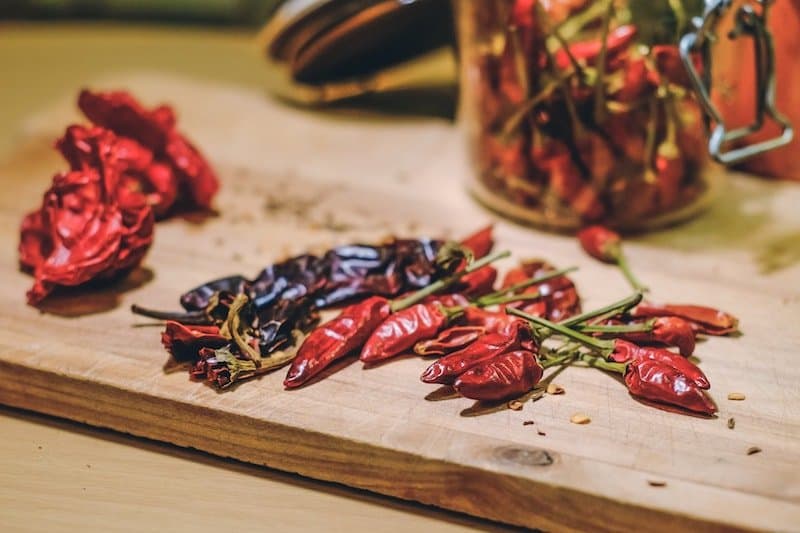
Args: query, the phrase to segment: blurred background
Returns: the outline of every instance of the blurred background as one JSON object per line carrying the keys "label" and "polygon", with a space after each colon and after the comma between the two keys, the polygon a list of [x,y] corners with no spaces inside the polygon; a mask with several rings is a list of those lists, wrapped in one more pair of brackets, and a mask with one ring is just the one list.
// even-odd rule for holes
{"label": "blurred background", "polygon": [[0,18],[41,20],[98,19],[146,21],[157,21],[184,24],[227,25],[257,27],[266,20],[281,0],[3,0],[0,4]]}

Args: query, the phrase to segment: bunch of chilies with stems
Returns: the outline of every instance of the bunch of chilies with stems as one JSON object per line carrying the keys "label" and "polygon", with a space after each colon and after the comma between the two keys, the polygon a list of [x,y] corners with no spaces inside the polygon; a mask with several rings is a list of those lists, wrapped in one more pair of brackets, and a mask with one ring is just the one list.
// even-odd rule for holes
{"label": "bunch of chilies with stems", "polygon": [[[595,221],[629,224],[688,204],[704,189],[697,175],[704,156],[699,107],[692,95],[691,84],[680,57],[675,37],[669,42],[643,42],[644,27],[637,21],[628,2],[575,0],[496,0],[463,4],[471,27],[462,38],[462,58],[474,71],[466,82],[466,103],[476,118],[475,147],[480,179],[487,189],[514,203],[540,211],[558,223],[578,226]],[[675,11],[672,16],[684,24],[687,18],[680,1],[662,0]]]}
{"label": "bunch of chilies with stems", "polygon": [[[212,281],[184,294],[180,299],[185,311],[177,313],[156,311],[134,306],[134,312],[167,321],[161,340],[175,362],[188,364],[192,377],[223,388],[289,364],[284,386],[291,390],[323,379],[357,356],[368,368],[405,354],[436,358],[421,375],[422,382],[450,386],[465,397],[485,402],[501,402],[524,397],[541,383],[545,368],[583,365],[620,375],[634,398],[712,416],[717,408],[707,393],[711,383],[691,360],[697,335],[725,335],[737,331],[738,319],[716,309],[693,305],[658,305],[641,301],[646,290],[633,275],[622,252],[619,235],[601,226],[591,226],[578,233],[582,247],[594,258],[619,265],[634,289],[632,295],[592,311],[583,311],[575,285],[567,275],[573,268],[558,270],[541,260],[525,261],[508,271],[497,288],[498,272],[492,263],[511,254],[493,251],[492,229],[486,228],[458,243],[427,239],[395,239],[379,245],[350,245],[337,247],[320,256],[301,255],[265,268],[253,281],[237,275]],[[319,324],[319,310],[341,306],[338,316]]]}

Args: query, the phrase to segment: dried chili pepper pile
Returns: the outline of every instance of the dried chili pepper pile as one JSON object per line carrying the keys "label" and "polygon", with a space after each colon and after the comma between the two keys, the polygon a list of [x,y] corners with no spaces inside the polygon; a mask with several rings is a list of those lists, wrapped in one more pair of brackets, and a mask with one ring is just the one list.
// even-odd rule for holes
{"label": "dried chili pepper pile", "polygon": [[163,218],[179,209],[208,209],[218,188],[217,176],[202,155],[176,128],[176,116],[170,107],[162,106],[147,111],[127,92],[92,92],[84,89],[79,95],[78,106],[93,126],[71,125],[55,145],[69,165],[69,170],[55,175],[51,186],[45,193],[41,207],[25,216],[20,227],[19,259],[22,268],[34,275],[35,281],[27,296],[31,306],[39,303],[58,286],[74,286],[122,277],[140,264],[152,241],[154,220]]}
{"label": "dried chili pepper pile", "polygon": [[[402,355],[436,357],[421,374],[422,382],[449,386],[465,397],[487,402],[514,400],[534,391],[548,367],[569,365],[589,367],[620,374],[631,395],[652,404],[711,416],[717,408],[707,392],[711,385],[704,372],[691,361],[697,335],[724,335],[737,331],[738,321],[727,313],[702,306],[646,303],[627,267],[624,272],[636,289],[630,297],[584,313],[576,287],[566,274],[574,269],[557,270],[544,261],[525,261],[508,271],[496,289],[497,271],[490,263],[509,254],[492,252],[492,233],[488,228],[457,244],[425,239],[396,239],[380,245],[354,245],[335,248],[320,256],[301,255],[270,266],[252,280],[237,275],[212,281],[184,294],[180,300],[185,311],[176,314],[134,308],[135,312],[168,321],[161,340],[176,362],[188,363],[192,377],[223,387],[289,364],[284,386],[292,390],[325,378],[338,361],[360,359],[368,369]],[[580,240],[590,255],[603,261],[621,258],[620,237],[604,228],[586,228],[597,235],[582,235]],[[341,306],[339,315],[317,326],[320,310]],[[596,248],[607,239],[614,243],[613,254],[600,254]]]}

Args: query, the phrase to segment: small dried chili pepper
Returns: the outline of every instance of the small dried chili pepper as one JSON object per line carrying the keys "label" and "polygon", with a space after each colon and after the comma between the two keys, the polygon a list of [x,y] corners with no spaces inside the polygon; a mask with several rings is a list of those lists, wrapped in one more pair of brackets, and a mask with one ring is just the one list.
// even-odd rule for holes
{"label": "small dried chili pepper", "polygon": [[467,297],[479,297],[487,294],[493,292],[494,288],[494,284],[498,276],[497,270],[491,266],[486,266],[471,273],[464,276],[454,288],[454,290]]}
{"label": "small dried chili pepper", "polygon": [[640,283],[633,274],[630,268],[625,255],[622,250],[622,243],[620,235],[614,231],[604,226],[598,225],[594,225],[583,228],[579,231],[578,236],[579,242],[586,253],[600,261],[617,265],[625,276],[628,281],[635,290],[642,292],[646,292],[647,288]]}
{"label": "small dried chili pepper", "polygon": [[[580,63],[584,63],[588,65],[592,65],[599,59],[604,44],[598,39],[594,39],[586,41],[577,42],[568,46],[568,52],[563,49],[559,49],[554,56],[556,66],[560,69],[567,69],[572,65],[571,56]],[[610,62],[614,60],[615,56],[629,47],[637,33],[636,27],[632,25],[622,25],[609,32],[606,42],[606,61]]]}
{"label": "small dried chili pepper", "polygon": [[716,405],[695,382],[675,367],[668,363],[657,359],[635,359],[627,363],[624,376],[625,384],[632,395],[656,402],[681,407],[691,411],[709,415],[713,415],[717,410]]}
{"label": "small dried chili pepper", "polygon": [[518,397],[530,391],[539,381],[543,374],[543,370],[537,361],[533,352],[525,350],[516,350],[498,355],[486,362],[475,366],[461,374],[455,381],[453,386],[462,396],[476,400],[489,401],[500,401]]}
{"label": "small dried chili pepper", "polygon": [[615,322],[609,325],[592,325],[578,328],[585,333],[595,333],[602,337],[612,337],[621,338],[639,344],[650,344],[654,343],[677,347],[683,356],[688,357],[693,354],[696,342],[694,330],[689,322],[677,317],[661,317],[642,323],[619,324]]}
{"label": "small dried chili pepper", "polygon": [[162,344],[176,362],[197,362],[200,349],[204,347],[216,349],[228,344],[230,340],[220,335],[219,328],[215,326],[188,326],[172,321],[167,321],[161,336]]}
{"label": "small dried chili pepper", "polygon": [[360,361],[367,363],[372,363],[390,358],[411,349],[418,341],[431,338],[439,332],[456,314],[449,312],[440,301],[435,300],[430,302],[416,304],[392,314],[376,327],[364,345],[360,355]]}
{"label": "small dried chili pepper", "polygon": [[[541,300],[510,305],[538,316],[544,316],[551,320],[560,321],[581,312],[580,298],[573,282],[566,275],[559,275],[550,279],[529,286],[524,289],[523,293],[535,293],[541,295]],[[548,274],[558,272],[546,262],[537,260],[523,262],[519,267],[510,270],[506,275],[501,286],[507,289],[527,279],[543,277]]]}
{"label": "small dried chili pepper", "polygon": [[682,304],[668,304],[660,305],[649,303],[641,303],[630,312],[631,316],[644,318],[674,316],[688,321],[696,332],[712,335],[722,336],[738,331],[738,319],[726,312],[705,306]]}
{"label": "small dried chili pepper", "polygon": [[359,349],[378,325],[391,314],[391,304],[386,298],[374,296],[359,303],[344,308],[338,316],[311,332],[299,350],[283,383],[286,388],[296,388],[306,383],[335,361]]}
{"label": "small dried chili pepper", "polygon": [[490,225],[461,240],[461,245],[471,251],[475,259],[479,259],[489,254],[494,246],[493,235],[493,226]]}
{"label": "small dried chili pepper", "polygon": [[682,373],[688,378],[698,387],[702,389],[706,389],[710,388],[710,384],[707,378],[700,368],[681,355],[665,349],[642,346],[620,339],[614,339],[613,351],[607,355],[607,359],[619,363],[626,363],[630,361],[649,359],[660,361],[674,367]]}
{"label": "small dried chili pepper", "polygon": [[441,358],[430,365],[421,376],[421,380],[426,383],[452,384],[459,375],[477,365],[487,361],[500,354],[518,349],[530,350],[534,348],[531,330],[525,323],[516,323],[513,334],[494,333],[483,336],[465,348]]}

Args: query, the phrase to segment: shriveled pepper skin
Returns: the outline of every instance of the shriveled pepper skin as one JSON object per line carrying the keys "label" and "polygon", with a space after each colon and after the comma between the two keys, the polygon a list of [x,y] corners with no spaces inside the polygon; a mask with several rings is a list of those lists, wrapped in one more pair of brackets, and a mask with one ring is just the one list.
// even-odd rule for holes
{"label": "shriveled pepper skin", "polygon": [[371,363],[387,359],[411,349],[416,342],[435,336],[448,323],[448,316],[443,310],[442,304],[437,301],[427,303],[421,303],[413,305],[390,315],[374,330],[361,351],[360,360],[366,363]]}
{"label": "shriveled pepper skin", "polygon": [[473,367],[485,362],[502,353],[519,349],[532,349],[531,334],[526,324],[518,324],[515,328],[515,334],[492,333],[481,337],[463,349],[450,354],[441,358],[430,365],[421,376],[421,380],[426,383],[452,384],[458,376]]}
{"label": "shriveled pepper skin", "polygon": [[633,317],[652,317],[675,316],[690,322],[695,331],[709,335],[726,335],[738,331],[738,319],[726,312],[705,306],[682,304],[666,304],[660,305],[649,303],[641,303],[630,312]]}
{"label": "shriveled pepper skin", "polygon": [[543,371],[532,352],[525,350],[517,350],[498,355],[486,362],[473,367],[462,374],[455,380],[454,387],[459,393],[468,398],[486,401],[500,401],[518,397],[530,391],[541,378]]}
{"label": "shriveled pepper skin", "polygon": [[631,361],[628,365],[624,379],[627,387],[632,395],[652,401],[680,407],[694,412],[711,415],[717,411],[716,405],[691,379],[676,368],[662,361],[654,359],[637,359]]}
{"label": "shriveled pepper skin", "polygon": [[455,351],[465,347],[487,333],[486,329],[481,326],[455,326],[442,331],[436,338],[417,342],[414,347],[414,352],[423,356],[441,356]]}
{"label": "shriveled pepper skin", "polygon": [[161,336],[162,344],[176,362],[196,362],[198,358],[200,349],[204,347],[215,349],[229,344],[230,340],[220,335],[218,326],[184,325],[174,321],[167,321]]}
{"label": "shriveled pepper skin", "polygon": [[335,318],[312,331],[302,344],[287,374],[284,384],[285,388],[296,388],[307,382],[336,360],[360,348],[372,332],[391,313],[390,302],[386,298],[373,296],[359,303],[347,307]]}
{"label": "shriveled pepper skin", "polygon": [[[543,317],[556,322],[560,321],[580,313],[581,309],[580,297],[574,284],[568,276],[560,276],[526,288],[521,292],[525,294],[537,293],[541,295],[541,300],[522,302],[508,305],[533,315]],[[542,260],[524,261],[519,267],[509,270],[503,280],[502,287],[506,288],[531,278],[547,274],[556,268]]]}
{"label": "shriveled pepper skin", "polygon": [[620,339],[616,339],[614,343],[614,350],[608,357],[610,360],[621,363],[625,363],[633,361],[650,360],[654,360],[673,367],[692,381],[698,388],[705,389],[710,388],[710,384],[707,378],[700,368],[681,355],[665,349],[652,347],[642,346]]}

